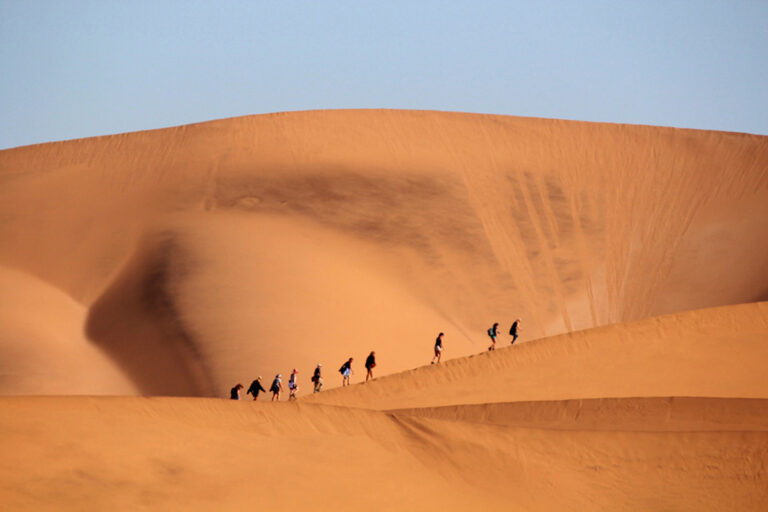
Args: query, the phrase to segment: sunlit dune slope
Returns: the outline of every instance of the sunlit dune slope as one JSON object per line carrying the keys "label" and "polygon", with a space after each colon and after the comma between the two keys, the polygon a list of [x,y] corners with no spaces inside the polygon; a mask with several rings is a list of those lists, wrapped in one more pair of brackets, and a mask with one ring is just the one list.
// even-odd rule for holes
{"label": "sunlit dune slope", "polygon": [[331,404],[379,409],[394,409],[503,402],[627,397],[691,397],[768,398],[768,381],[765,370],[768,359],[768,303],[763,302],[686,312],[565,334],[421,368],[343,389],[332,390],[302,399]]}
{"label": "sunlit dune slope", "polygon": [[[420,365],[437,331],[446,331],[454,357],[486,349],[485,329],[493,322],[524,318],[523,340],[688,309],[761,300],[768,287],[768,138],[742,134],[464,114],[409,111],[319,111],[244,117],[167,129],[17,148],[0,152],[0,265],[68,295],[81,310],[82,335],[113,360],[114,375],[103,381],[102,393],[124,393],[123,378],[142,394],[221,395],[236,382],[299,368],[306,390],[309,370],[319,361],[334,369],[349,355],[361,360],[376,349],[382,373]],[[66,390],[66,382],[29,381],[4,373],[1,393],[46,393]],[[54,344],[56,338],[42,331],[19,342],[8,314],[0,317],[0,346]],[[79,371],[82,367],[58,361],[54,373]],[[42,374],[48,369],[45,356],[35,357]]]}
{"label": "sunlit dune slope", "polygon": [[[666,400],[663,406],[671,417],[687,418],[689,428],[664,428],[664,423],[638,414],[620,429],[581,428],[597,413],[599,425],[628,416],[620,411],[636,407],[634,398],[606,410],[583,408],[585,418],[559,422],[560,430],[550,430],[551,422],[528,419],[523,428],[508,417],[506,423],[448,420],[310,404],[275,404],[188,398],[1,398],[0,474],[2,503],[13,510],[170,510],[226,510],[294,508],[320,510],[563,510],[762,510],[768,503],[767,483],[762,468],[768,460],[768,434],[764,418],[767,400],[738,401],[734,406],[727,399],[695,399],[704,413],[694,422],[686,400]],[[536,407],[543,416],[557,415],[563,404],[540,404]],[[713,428],[719,420],[729,429]],[[644,431],[649,422],[656,430]]]}

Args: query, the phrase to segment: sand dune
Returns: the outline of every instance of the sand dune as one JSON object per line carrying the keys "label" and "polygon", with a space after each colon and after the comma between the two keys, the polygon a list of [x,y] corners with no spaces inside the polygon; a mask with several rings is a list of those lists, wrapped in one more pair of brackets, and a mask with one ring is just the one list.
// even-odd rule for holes
{"label": "sand dune", "polygon": [[[160,130],[18,148],[0,152],[0,265],[32,275],[69,295],[88,311],[87,334],[145,394],[222,395],[234,381],[298,367],[307,372],[318,360],[332,364],[379,349],[382,373],[415,367],[438,329],[449,333],[455,357],[480,351],[486,346],[485,329],[495,320],[525,319],[525,339],[690,309],[764,299],[768,285],[768,148],[765,136],[450,113],[387,111],[323,111],[245,117]],[[25,388],[28,393],[48,393],[43,386]],[[148,357],[145,343],[156,347]]]}
{"label": "sand dune", "polygon": [[[319,111],[237,118],[167,129],[0,150],[0,396],[0,416],[0,504],[10,510],[226,510],[294,508],[300,510],[764,510],[768,508],[768,379],[768,203],[768,138],[741,134],[480,115],[408,111]],[[290,403],[219,400],[235,382],[287,372],[298,367],[301,397]],[[500,320],[503,334],[514,317],[523,317],[522,339],[511,348],[506,335],[490,353],[485,329]],[[309,395],[311,370],[318,361],[325,363],[326,391]],[[336,368],[350,355],[356,358],[352,387],[342,389]],[[428,366],[436,332],[445,331],[445,362]],[[363,384],[362,361],[371,349],[377,352],[376,380]]]}
{"label": "sand dune", "polygon": [[[725,398],[653,395],[664,392],[765,397],[766,303],[759,303],[683,313],[544,339],[377,379],[373,382],[304,397],[293,403],[281,403],[184,398],[78,397],[17,397],[0,399],[0,449],[6,455],[0,463],[3,501],[13,509],[51,510],[64,508],[134,510],[191,510],[294,507],[324,510],[367,508],[378,510],[464,510],[479,507],[491,510],[657,510],[762,510],[768,503],[768,486],[762,469],[768,461],[768,398]],[[569,394],[589,396],[597,389],[620,398],[552,399],[567,389]],[[713,343],[692,344],[712,325],[725,328]],[[706,354],[718,353],[719,365],[693,354],[692,347]],[[561,366],[571,360],[571,375]]]}

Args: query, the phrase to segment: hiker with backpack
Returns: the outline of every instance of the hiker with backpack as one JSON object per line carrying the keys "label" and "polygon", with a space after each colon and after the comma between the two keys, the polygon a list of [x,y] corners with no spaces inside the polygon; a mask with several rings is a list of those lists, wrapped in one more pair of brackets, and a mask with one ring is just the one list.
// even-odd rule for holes
{"label": "hiker with backpack", "polygon": [[509,334],[514,337],[513,338],[511,342],[513,345],[518,338],[518,337],[520,329],[520,318],[517,318],[513,323],[509,331]]}
{"label": "hiker with backpack", "polygon": [[260,376],[255,380],[253,381],[248,389],[246,394],[250,394],[253,396],[253,400],[256,401],[258,400],[258,396],[260,392],[266,392],[265,388],[262,386],[261,381],[262,377]]}
{"label": "hiker with backpack", "polygon": [[491,346],[487,349],[490,351],[495,350],[496,346],[496,338],[498,334],[498,322],[495,322],[491,328],[489,328],[487,332],[492,342]]}
{"label": "hiker with backpack", "polygon": [[442,332],[440,332],[435,341],[434,348],[434,356],[430,364],[438,364],[440,363],[443,347],[442,336],[445,334]]}
{"label": "hiker with backpack", "polygon": [[373,378],[372,370],[376,366],[375,357],[375,353],[373,350],[369,355],[366,360],[365,365],[367,372],[365,382]]}
{"label": "hiker with backpack", "polygon": [[289,400],[296,400],[296,394],[299,388],[296,378],[298,371],[294,368],[290,376],[288,385],[289,389]]}
{"label": "hiker with backpack", "polygon": [[351,357],[340,367],[339,371],[343,377],[342,383],[342,387],[350,385],[351,365],[353,358]]}
{"label": "hiker with backpack", "polygon": [[321,367],[322,367],[321,363],[318,363],[315,369],[311,380],[314,386],[313,394],[321,391],[323,384],[321,373]]}
{"label": "hiker with backpack", "polygon": [[279,401],[279,395],[283,388],[282,387],[281,374],[277,374],[272,383],[270,390],[273,394],[272,401]]}

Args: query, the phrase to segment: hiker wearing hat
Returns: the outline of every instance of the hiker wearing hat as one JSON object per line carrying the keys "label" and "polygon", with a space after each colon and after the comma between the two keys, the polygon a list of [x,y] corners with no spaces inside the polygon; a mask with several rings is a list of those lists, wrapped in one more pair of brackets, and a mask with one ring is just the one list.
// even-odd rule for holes
{"label": "hiker wearing hat", "polygon": [[258,376],[257,379],[252,382],[248,390],[247,389],[247,394],[253,395],[253,399],[254,401],[258,400],[258,396],[260,392],[266,392],[261,383],[262,376]]}
{"label": "hiker wearing hat", "polygon": [[279,401],[279,397],[281,390],[282,392],[281,374],[277,374],[272,383],[270,390],[273,394],[272,401]]}
{"label": "hiker wearing hat", "polygon": [[298,371],[294,368],[290,376],[288,385],[289,389],[289,400],[296,400],[296,394],[299,388],[296,378]]}
{"label": "hiker wearing hat", "polygon": [[319,393],[322,388],[323,383],[321,375],[321,368],[322,366],[320,362],[315,369],[312,377],[312,381],[314,385],[314,389],[313,393]]}

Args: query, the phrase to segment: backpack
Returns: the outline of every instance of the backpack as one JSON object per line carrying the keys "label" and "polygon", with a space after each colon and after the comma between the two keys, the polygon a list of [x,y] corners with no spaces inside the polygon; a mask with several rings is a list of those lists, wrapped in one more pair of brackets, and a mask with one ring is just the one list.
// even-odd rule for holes
{"label": "backpack", "polygon": [[339,370],[340,373],[343,374],[345,370],[347,365],[346,366],[346,362]]}
{"label": "backpack", "polygon": [[494,335],[493,328],[489,328],[487,332],[489,336],[493,337]]}

